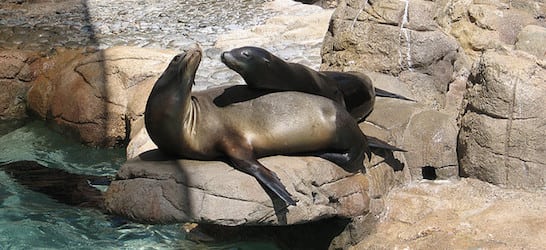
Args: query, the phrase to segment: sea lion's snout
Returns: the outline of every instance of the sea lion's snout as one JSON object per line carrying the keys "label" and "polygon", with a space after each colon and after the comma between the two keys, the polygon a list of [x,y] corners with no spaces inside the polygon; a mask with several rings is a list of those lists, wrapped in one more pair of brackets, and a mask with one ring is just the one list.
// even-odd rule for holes
{"label": "sea lion's snout", "polygon": [[233,51],[226,51],[221,54],[221,61],[229,68],[240,73],[244,69],[243,65],[244,63],[238,57],[234,56]]}
{"label": "sea lion's snout", "polygon": [[227,64],[229,61],[229,57],[231,56],[229,52],[222,52],[221,57],[221,61],[225,64]]}
{"label": "sea lion's snout", "polygon": [[200,46],[195,47],[191,48],[184,53],[178,55],[173,58],[173,62],[178,65],[178,74],[182,76],[182,83],[186,84],[187,83],[192,83],[194,86],[194,79],[197,69],[199,66],[202,56],[202,52]]}
{"label": "sea lion's snout", "polygon": [[192,49],[187,52],[187,57],[186,55],[187,59],[188,57],[187,62],[190,66],[191,65],[199,64],[201,59],[201,55],[202,53],[200,48],[195,48],[197,49]]}

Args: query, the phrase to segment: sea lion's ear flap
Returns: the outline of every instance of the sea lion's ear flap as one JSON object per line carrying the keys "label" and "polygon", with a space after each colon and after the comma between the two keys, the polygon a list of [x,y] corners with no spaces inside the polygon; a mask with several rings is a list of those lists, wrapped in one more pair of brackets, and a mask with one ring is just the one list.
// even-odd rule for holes
{"label": "sea lion's ear flap", "polygon": [[264,58],[264,62],[268,65],[270,64],[270,60],[266,58]]}

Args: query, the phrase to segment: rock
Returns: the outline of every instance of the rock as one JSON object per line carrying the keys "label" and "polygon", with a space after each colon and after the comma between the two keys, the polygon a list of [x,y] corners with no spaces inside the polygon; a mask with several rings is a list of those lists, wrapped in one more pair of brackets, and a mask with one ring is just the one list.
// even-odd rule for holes
{"label": "rock", "polygon": [[[433,110],[426,110],[413,115],[408,123],[403,135],[404,141],[403,147],[409,152],[405,152],[405,158],[412,177],[418,180],[422,178],[445,179],[458,178],[457,138],[459,129],[457,127],[455,119],[447,114]],[[425,171],[434,171],[434,173],[428,173]]]}
{"label": "rock", "polygon": [[522,31],[518,34],[517,39],[515,46],[516,49],[525,51],[541,59],[546,59],[546,47],[544,46],[546,43],[546,28],[544,27],[533,25],[529,25],[524,27]]}
{"label": "rock", "polygon": [[[429,14],[419,10],[420,6],[409,8],[408,20],[413,20],[401,27],[402,21],[401,16],[404,12],[404,3],[400,1],[375,1],[368,5],[351,1],[341,4],[333,14],[329,30],[325,38],[322,55],[324,59],[322,68],[335,68],[346,71],[353,69],[363,69],[376,72],[386,72],[397,74],[402,70],[409,67],[419,68],[428,66],[441,59],[451,51],[456,50],[458,46],[455,40],[435,28]],[[420,5],[430,5],[429,3],[422,1],[411,1]]]}
{"label": "rock", "polygon": [[56,55],[45,59],[41,62],[43,73],[35,80],[28,94],[29,108],[43,118],[57,125],[66,133],[75,134],[78,139],[89,145],[110,147],[124,144],[128,139],[134,121],[143,114],[147,98],[155,81],[162,72],[173,55],[174,51],[125,47],[115,47],[90,53],[82,50],[59,50]]}
{"label": "rock", "polygon": [[546,24],[537,16],[544,15],[546,8],[544,4],[540,1],[535,1],[515,0],[508,3],[504,1],[488,0],[470,2],[460,1],[450,2],[442,1],[438,2],[436,10],[436,20],[445,32],[454,36],[468,55],[474,59],[477,59],[482,51],[514,45],[517,36],[523,28],[528,25],[533,24],[541,26]]}
{"label": "rock", "polygon": [[461,131],[459,137],[459,153],[461,171],[466,176],[477,178],[489,182],[509,187],[532,188],[540,189],[546,187],[546,160],[544,139],[546,135],[545,129],[541,129],[546,123],[546,112],[543,107],[546,102],[546,69],[538,65],[536,59],[523,53],[511,52],[497,52],[491,51],[485,53],[474,67],[470,78],[473,85],[470,89],[466,98],[468,103],[465,113],[461,121]]}
{"label": "rock", "polygon": [[[412,1],[406,6],[404,1],[386,0],[382,1],[348,1],[342,2],[333,14],[330,26],[324,41],[322,50],[323,62],[320,70],[359,71],[368,71],[388,74],[399,77],[412,91],[413,95],[419,102],[437,110],[454,110],[450,107],[446,107],[445,93],[449,90],[449,86],[460,74],[461,69],[468,67],[457,41],[442,30],[441,31],[435,23],[433,14],[437,4],[426,1]],[[407,17],[403,17],[407,11]]]}
{"label": "rock", "polygon": [[251,30],[238,30],[224,34],[219,35],[217,40],[214,45],[215,47],[227,50],[244,45],[261,46],[270,46],[278,44],[286,44],[290,42],[301,44],[307,44],[320,43],[324,36],[332,10],[325,10],[317,6],[303,4],[287,0],[278,0],[267,3],[265,7],[273,11],[282,10],[283,14],[268,19],[264,24],[253,27]]}
{"label": "rock", "polygon": [[26,117],[26,93],[30,87],[30,81],[35,77],[31,70],[34,61],[37,59],[38,55],[35,53],[27,51],[11,50],[0,50],[0,88],[2,91],[0,94],[0,120],[19,119]]}
{"label": "rock", "polygon": [[459,181],[426,181],[399,188],[392,190],[386,199],[386,210],[379,216],[377,225],[364,241],[348,249],[456,249],[460,248],[471,249],[541,249],[544,244],[546,203],[546,195],[543,190],[532,193],[519,190],[506,190],[490,184],[473,179],[464,178]]}
{"label": "rock", "polygon": [[262,158],[261,162],[277,174],[283,183],[298,202],[296,206],[290,206],[286,212],[284,203],[279,200],[272,201],[271,197],[253,177],[236,170],[225,163],[213,161],[171,160],[158,158],[158,151],[148,151],[139,157],[128,161],[121,168],[105,194],[106,206],[109,212],[127,217],[133,220],[151,223],[167,223],[184,222],[209,223],[231,226],[240,225],[279,225],[298,224],[333,217],[349,218],[367,213],[369,208],[368,187],[368,180],[364,175],[348,173],[338,166],[323,159],[312,157],[294,157],[278,156]]}
{"label": "rock", "polygon": [[[383,198],[393,186],[403,183],[405,178],[407,178],[407,171],[402,173],[403,165],[399,160],[404,157],[398,152],[387,154],[381,151],[379,155],[373,155],[370,162],[364,162],[367,167],[367,172],[364,176],[366,183],[366,195],[370,197],[369,207],[366,211],[370,210],[376,213],[382,211]],[[314,172],[321,177],[319,178],[335,179],[340,177],[332,176],[332,174],[337,175],[340,168],[335,165],[323,160],[310,157],[306,157],[301,159],[297,157],[291,157],[278,156],[263,159],[269,161],[274,165],[264,164],[271,168],[284,165],[282,170],[280,170],[283,174],[287,172],[294,171],[293,169],[299,169],[297,173],[287,173],[287,175],[296,176],[304,180],[310,179],[312,186],[317,177],[306,176],[308,170]],[[143,127],[139,132],[134,134],[127,147],[127,159],[132,159],[137,162],[148,151],[157,149],[157,147],[151,140]],[[375,131],[373,126],[364,123],[360,125],[368,132],[371,131],[374,136],[386,139],[392,143],[394,141],[392,135],[386,130]],[[112,198],[113,200],[122,199],[126,197],[135,197],[139,195],[140,190],[134,194],[128,187],[123,190],[115,190],[116,196]],[[294,186],[299,191],[295,193],[300,195],[302,189],[307,194],[314,191],[309,191],[309,189],[313,190],[317,187],[307,187],[307,182],[296,184],[285,183],[285,179],[281,177],[283,183]],[[210,193],[224,192],[225,187],[220,187],[210,186],[208,188]],[[201,165],[220,164],[215,162],[209,163],[203,162],[189,161],[194,165],[199,166]],[[204,169],[202,175],[206,175],[217,176],[216,169],[209,170],[206,174]],[[356,213],[348,217],[357,221],[360,216],[364,216],[368,213],[360,214]],[[301,206],[308,206],[310,210],[318,209],[322,211],[323,207],[311,207],[315,205],[303,203]],[[327,172],[312,170],[318,167],[321,168],[332,168]],[[356,242],[360,239],[356,237],[357,234],[353,232],[349,238]],[[238,180],[245,182],[249,181],[254,182],[252,178],[248,176],[251,180],[247,180],[247,176],[243,175],[245,178]],[[158,185],[158,181],[151,180],[149,184],[151,186]],[[358,229],[361,226],[351,224],[347,227]],[[116,208],[115,211],[120,211],[124,209],[123,204]],[[217,224],[226,224],[222,221],[206,222]],[[130,166],[122,168],[135,169],[132,163]],[[148,163],[150,169],[157,168],[151,166],[153,163]],[[318,197],[316,195],[314,203],[316,206]],[[251,196],[254,194],[247,194],[243,193],[244,196]],[[298,218],[296,223],[303,223]],[[298,182],[293,179],[288,179],[289,182],[293,181]],[[136,123],[144,126],[140,121]],[[306,166],[299,166],[305,162]],[[260,187],[259,192],[264,192]],[[306,171],[300,169],[305,167]],[[251,192],[258,192],[255,189]],[[221,166],[230,167],[223,164]],[[289,187],[289,192],[293,193]],[[262,197],[261,199],[271,199]],[[128,211],[123,211],[124,215]],[[309,159],[312,159],[311,164]],[[241,190],[236,191],[241,193]],[[300,207],[300,202],[297,206]],[[314,220],[319,218],[309,219]],[[338,199],[334,197],[333,200]],[[237,172],[236,170],[230,170]]]}
{"label": "rock", "polygon": [[138,118],[135,122],[135,126],[133,126],[132,134],[130,135],[131,139],[128,144],[126,148],[126,159],[132,159],[138,157],[142,153],[155,149],[157,149],[157,145],[154,144],[150,138],[145,127],[143,118]]}
{"label": "rock", "polygon": [[[546,9],[540,1],[513,1],[506,3],[493,0],[473,1],[406,1],[390,0],[368,1],[342,0],[333,15],[323,45],[321,70],[359,71],[370,75],[374,84],[380,88],[383,82],[391,82],[389,91],[403,93],[417,100],[419,104],[377,99],[374,111],[363,126],[364,131],[369,135],[379,134],[409,151],[403,154],[402,162],[409,171],[409,180],[421,180],[424,176],[444,179],[457,178],[459,163],[464,161],[469,172],[465,174],[488,180],[499,184],[508,182],[500,179],[515,179],[509,186],[544,186],[544,174],[538,173],[545,159],[536,156],[545,151],[536,140],[544,136],[542,131],[533,131],[530,127],[542,127],[543,113],[537,103],[544,103],[540,83],[545,66],[541,38],[545,23],[535,13],[543,13]],[[511,71],[509,65],[502,71],[492,64],[491,69],[482,69],[485,65],[481,62],[473,71],[499,71],[498,79],[491,74],[491,83],[498,82],[495,86],[479,84],[472,88],[475,94],[463,102],[473,61],[479,58],[481,52],[493,49],[500,51],[511,51],[514,44],[517,49],[525,50],[538,56],[539,61],[520,54],[530,60],[526,70],[503,77]],[[525,90],[514,92],[519,99],[512,101],[512,79],[519,76],[521,89],[534,89],[532,93]],[[535,115],[514,116],[510,123],[503,123],[516,109],[520,112],[540,109]],[[465,116],[461,121],[457,119],[467,100],[469,104]],[[474,81],[482,82],[482,73],[472,75]],[[492,142],[499,138],[511,138],[510,143],[497,140],[497,145]],[[458,137],[458,120],[465,131]],[[508,55],[504,60],[519,63]],[[493,152],[484,155],[484,150]],[[511,156],[505,157],[509,149]],[[525,180],[535,184],[524,184]],[[533,100],[533,103],[519,100]],[[522,86],[528,83],[533,87]]]}
{"label": "rock", "polygon": [[368,135],[386,139],[392,143],[408,151],[403,153],[396,153],[402,164],[401,168],[407,171],[409,176],[403,177],[407,181],[411,181],[420,180],[424,178],[431,178],[429,174],[422,171],[433,171],[433,179],[449,179],[458,178],[457,140],[458,130],[455,117],[443,112],[429,109],[422,105],[410,102],[390,99],[378,99],[373,112],[362,125],[364,132]]}

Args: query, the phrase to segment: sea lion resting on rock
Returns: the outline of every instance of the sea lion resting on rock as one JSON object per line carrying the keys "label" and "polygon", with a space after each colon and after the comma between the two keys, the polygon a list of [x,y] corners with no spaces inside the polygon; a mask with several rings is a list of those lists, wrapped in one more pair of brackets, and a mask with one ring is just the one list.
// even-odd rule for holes
{"label": "sea lion resting on rock", "polygon": [[[264,89],[290,91],[299,91],[324,96],[329,98],[345,106],[351,115],[359,121],[363,120],[372,112],[376,96],[388,97],[414,101],[403,96],[373,87],[372,82],[368,76],[358,72],[317,71],[300,64],[287,62],[283,60],[264,49],[256,47],[247,46],[234,49],[228,52],[222,53],[221,58],[224,64],[241,75],[250,87],[258,89]],[[343,101],[339,101],[341,95]]]}
{"label": "sea lion resting on rock", "polygon": [[251,89],[244,85],[214,88],[198,92],[191,92],[195,75],[201,59],[202,53],[199,48],[194,48],[173,58],[169,65],[155,84],[148,99],[145,111],[145,123],[149,136],[161,151],[180,157],[201,160],[212,160],[227,157],[235,168],[251,175],[288,204],[295,206],[295,202],[275,174],[256,160],[260,157],[281,154],[309,153],[329,160],[349,170],[364,169],[363,162],[366,154],[370,154],[366,138],[355,121],[345,109],[333,101],[324,97],[298,92],[275,92]]}

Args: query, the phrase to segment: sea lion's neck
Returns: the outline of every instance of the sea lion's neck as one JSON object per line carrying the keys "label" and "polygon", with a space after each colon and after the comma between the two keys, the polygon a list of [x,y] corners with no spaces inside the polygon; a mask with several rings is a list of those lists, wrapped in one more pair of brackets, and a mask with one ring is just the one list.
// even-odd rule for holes
{"label": "sea lion's neck", "polygon": [[196,126],[197,119],[200,111],[199,101],[197,97],[191,96],[191,92],[190,95],[186,100],[183,115],[184,113],[183,122],[185,130],[193,134],[195,130]]}

